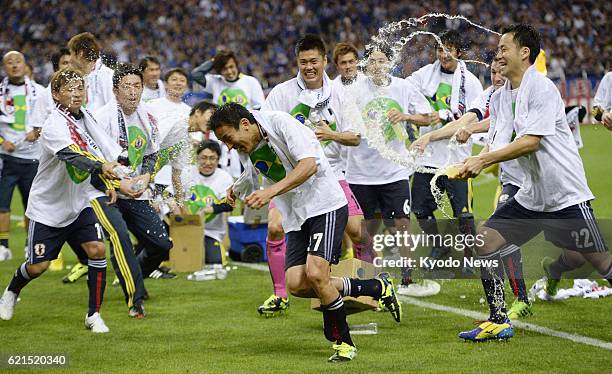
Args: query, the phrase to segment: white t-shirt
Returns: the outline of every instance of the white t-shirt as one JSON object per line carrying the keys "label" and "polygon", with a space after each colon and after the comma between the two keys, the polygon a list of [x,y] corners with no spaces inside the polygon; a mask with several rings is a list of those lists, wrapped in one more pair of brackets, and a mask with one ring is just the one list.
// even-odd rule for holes
{"label": "white t-shirt", "polygon": [[[339,98],[332,85],[330,98],[328,104],[323,107],[316,109],[298,101],[302,90],[298,84],[298,79],[294,78],[276,86],[269,94],[262,108],[263,110],[278,111],[282,111],[290,114],[302,123],[309,120],[319,118],[327,121],[332,129],[339,132],[352,131],[352,128],[348,122],[339,120],[337,115],[340,111]],[[346,168],[346,147],[336,142],[330,141],[321,142],[325,154],[338,180],[345,180],[344,172]],[[323,88],[312,90],[303,90],[316,92],[320,97],[323,93]]]}
{"label": "white t-shirt", "polygon": [[[355,107],[349,100],[356,104],[356,109],[362,113],[364,121],[373,120],[382,122],[386,145],[398,154],[408,156],[405,140],[397,136],[405,133],[405,122],[394,125],[385,117],[392,108],[406,114],[426,114],[432,112],[429,104],[423,95],[408,81],[394,77],[392,77],[389,86],[377,86],[369,79],[360,80],[349,87],[343,97],[342,108]],[[374,185],[380,185],[408,179],[413,172],[394,162],[383,157],[378,150],[370,147],[366,138],[362,138],[360,145],[356,147],[347,147],[348,157],[346,172],[346,180],[351,184]],[[343,113],[343,117],[350,118],[351,114]]]}
{"label": "white t-shirt", "polygon": [[[33,130],[34,127],[42,127],[45,117],[36,113],[45,109],[41,102],[46,100],[45,88],[36,83],[31,81],[31,87],[36,91],[35,93],[27,92],[28,89],[26,84],[18,85],[8,84],[7,90],[3,94],[1,99],[6,101],[2,106],[3,110],[7,111],[12,118],[11,122],[4,118],[4,113],[0,112],[0,136],[6,140],[13,143],[17,146],[13,152],[7,152],[0,146],[0,153],[17,158],[29,160],[38,160],[40,156],[40,148],[39,141],[31,142],[25,140],[26,134]],[[16,100],[23,105],[18,104],[19,110],[14,105]],[[31,97],[28,96],[36,94]]]}
{"label": "white t-shirt", "polygon": [[612,72],[607,72],[599,84],[596,94],[593,100],[593,106],[598,106],[605,110],[609,111],[612,110]]}
{"label": "white t-shirt", "polygon": [[157,83],[157,89],[152,89],[144,85],[143,91],[141,99],[143,101],[148,102],[152,100],[165,97],[166,95],[163,82],[162,80],[158,80]]}
{"label": "white t-shirt", "polygon": [[[512,142],[516,135],[511,122],[502,122],[498,124],[492,118],[489,130],[487,134],[487,142],[489,146],[489,151],[494,151],[504,147]],[[502,185],[511,184],[520,188],[522,186],[524,175],[517,159],[500,162],[500,173],[499,178]],[[513,103],[515,103],[518,90],[512,90],[512,95]],[[487,106],[487,113],[489,111],[488,104]]]}
{"label": "white t-shirt", "polygon": [[85,78],[86,98],[86,102],[83,106],[87,108],[90,112],[94,112],[105,105],[109,102],[114,99],[113,86],[112,78],[114,73],[114,71],[102,63],[101,59],[98,59],[95,64],[93,69]]}
{"label": "white t-shirt", "polygon": [[[88,191],[90,187],[90,178],[77,182],[72,180],[68,171],[69,165],[55,157],[56,153],[74,143],[70,135],[65,119],[56,109],[49,117],[45,123],[41,138],[41,148],[40,163],[30,191],[28,206],[25,214],[30,219],[48,226],[59,228],[67,226],[76,220],[81,211],[89,206]],[[75,123],[85,132],[82,119]]]}
{"label": "white t-shirt", "polygon": [[[219,204],[224,197],[225,199],[227,189],[233,184],[234,180],[228,173],[221,169],[217,168],[213,174],[209,176],[200,175],[197,166],[189,167],[190,181],[184,185],[187,199],[186,206],[189,211],[194,214],[206,206],[210,206],[213,204]],[[205,235],[222,242],[226,232],[226,223],[222,213],[217,214],[211,213],[204,215],[205,225]]]}
{"label": "white t-shirt", "polygon": [[[286,176],[300,160],[313,157],[316,161],[317,171],[301,185],[273,199],[283,218],[283,227],[285,232],[299,231],[303,223],[309,218],[317,216],[334,211],[348,204],[343,191],[322,149],[313,132],[287,113],[276,111],[251,111],[257,122],[266,132],[267,136],[250,155],[240,153],[242,162],[245,167],[245,173],[249,178],[254,167],[264,175],[264,184],[272,184]],[[264,174],[262,170],[270,171]]]}
{"label": "white t-shirt", "polygon": [[254,77],[241,73],[236,81],[232,82],[228,82],[221,75],[211,74],[206,74],[206,87],[203,89],[213,95],[213,102],[218,105],[222,105],[231,102],[237,103],[249,109],[260,109],[264,101],[264,95],[262,87],[258,80]]}
{"label": "white t-shirt", "polygon": [[[471,156],[472,142],[471,140],[453,150],[448,147],[450,139],[443,139],[429,143],[430,152],[421,158],[423,166],[438,168],[452,164],[461,162],[466,158]],[[439,69],[433,73],[440,75],[438,87],[433,97],[427,97],[432,109],[439,112],[441,118],[445,118],[452,117],[451,106],[451,100],[453,80],[453,74],[445,73]],[[466,82],[465,103],[468,105],[478,98],[482,92],[482,87],[478,85],[473,85]],[[420,134],[422,135],[440,128],[448,122],[444,121],[440,124],[420,127]],[[466,79],[473,79],[477,80],[470,72],[466,70]],[[426,83],[428,79],[422,80],[410,79],[415,84],[421,82]],[[426,86],[421,87],[417,86],[417,89],[425,95]],[[470,87],[479,87],[479,89],[470,89]]]}
{"label": "white t-shirt", "polygon": [[[517,112],[512,121],[517,138],[526,135],[536,135],[541,137],[539,149],[533,153],[517,158],[524,175],[523,184],[515,197],[516,201],[527,209],[540,212],[552,212],[593,199],[594,197],[588,186],[582,162],[565,116],[564,103],[557,88],[551,80],[540,74],[532,73],[530,76],[534,89],[527,93],[527,113],[520,112],[517,104]],[[513,105],[508,102],[502,103],[501,97],[504,90],[511,90],[509,81],[505,86],[497,91],[491,99],[491,118],[494,126],[498,126],[499,121],[504,120],[499,114],[503,111],[508,112],[508,108],[501,108],[501,105]]]}
{"label": "white t-shirt", "polygon": [[[154,116],[150,113],[149,108],[146,104],[141,102],[135,112],[130,115],[126,115],[121,109],[121,114],[124,121],[128,145],[131,145],[132,153],[128,153],[131,166],[135,171],[135,175],[141,175],[142,169],[142,162],[145,156],[152,154],[159,151],[159,133],[157,127],[153,130],[146,128],[149,126],[156,126],[157,122]],[[112,101],[94,113],[94,116],[100,125],[109,133],[110,137],[120,145],[120,133],[118,121],[118,115],[119,107],[116,101]],[[136,200],[150,200],[151,196],[147,191]],[[144,125],[143,121],[149,121],[148,125]],[[126,197],[119,193],[119,197],[124,198]],[[154,135],[149,135],[152,130]]]}
{"label": "white t-shirt", "polygon": [[[161,146],[160,149],[163,153],[166,148],[174,145],[184,139],[176,139],[183,134],[179,132],[181,124],[187,125],[184,119],[188,117],[192,107],[183,102],[176,103],[171,101],[166,97],[163,97],[146,102],[150,111],[158,120],[158,125]],[[171,184],[172,165],[177,169],[180,169],[179,162],[174,162],[173,164],[166,164],[157,173],[155,177],[155,183],[167,185]],[[183,151],[190,152],[190,148]],[[172,136],[169,136],[172,132]]]}

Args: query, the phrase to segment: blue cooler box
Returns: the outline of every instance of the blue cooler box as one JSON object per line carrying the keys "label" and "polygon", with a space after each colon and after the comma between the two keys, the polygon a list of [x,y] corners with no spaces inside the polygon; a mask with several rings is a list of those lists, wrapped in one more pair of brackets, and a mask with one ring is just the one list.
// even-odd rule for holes
{"label": "blue cooler box", "polygon": [[254,225],[244,224],[244,216],[232,216],[228,218],[228,230],[230,241],[230,259],[246,262],[267,262],[266,248],[267,228],[267,223]]}

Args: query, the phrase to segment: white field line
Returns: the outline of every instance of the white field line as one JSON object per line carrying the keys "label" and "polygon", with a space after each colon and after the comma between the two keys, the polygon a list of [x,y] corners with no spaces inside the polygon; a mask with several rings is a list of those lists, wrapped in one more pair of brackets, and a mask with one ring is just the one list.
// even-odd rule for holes
{"label": "white field line", "polygon": [[[556,337],[587,345],[593,346],[609,350],[612,350],[612,343],[597,339],[575,334],[555,330],[534,324],[521,321],[512,321],[513,328],[514,327],[525,330],[532,331],[542,334]],[[468,310],[424,301],[412,297],[404,296],[400,296],[400,300],[404,303],[426,308],[460,315],[477,320],[484,320],[488,319],[488,315],[483,313]]]}
{"label": "white field line", "polygon": [[[534,324],[520,321],[513,321],[511,325],[520,329],[537,332],[541,334],[560,338],[583,344],[605,349],[612,350],[612,342],[605,341],[585,336],[555,330]],[[424,301],[416,298],[405,296],[399,296],[400,300],[404,303],[429,309],[451,313],[471,318],[475,320],[486,320],[489,315],[483,313]],[[268,266],[263,264],[253,264],[249,263],[235,262],[238,265],[260,271],[268,271]]]}

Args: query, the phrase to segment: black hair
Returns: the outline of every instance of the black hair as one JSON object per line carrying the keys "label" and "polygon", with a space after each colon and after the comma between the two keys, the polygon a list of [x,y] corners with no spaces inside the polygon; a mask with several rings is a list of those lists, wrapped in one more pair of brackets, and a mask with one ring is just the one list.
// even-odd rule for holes
{"label": "black hair", "polygon": [[161,67],[161,65],[159,61],[156,57],[152,56],[148,55],[150,56],[146,56],[139,61],[138,65],[141,71],[144,73],[144,70],[148,67],[148,63],[150,62],[156,64]]}
{"label": "black hair", "polygon": [[235,103],[227,103],[217,108],[211,117],[209,127],[213,131],[214,131],[223,126],[231,126],[236,129],[239,129],[240,119],[245,118],[251,123],[256,123],[255,117],[242,105]]}
{"label": "black hair", "polygon": [[454,30],[446,30],[439,34],[439,37],[443,45],[447,48],[455,48],[458,54],[458,56],[466,46],[464,46],[462,40],[461,36],[458,31]]}
{"label": "black hair", "polygon": [[393,59],[394,54],[392,48],[386,43],[381,43],[377,44],[372,44],[367,46],[364,55],[364,59],[368,59],[372,53],[377,51],[382,52],[386,56],[389,61],[392,61]]}
{"label": "black hair", "polygon": [[514,24],[504,28],[501,34],[513,33],[513,40],[520,48],[525,47],[529,48],[530,52],[529,57],[529,62],[533,64],[540,52],[541,44],[541,37],[538,31],[533,26],[526,24]]}
{"label": "black hair", "polygon": [[185,77],[188,83],[189,81],[189,76],[185,69],[178,67],[174,68],[173,68],[167,71],[164,76],[164,82],[167,82],[170,77],[174,74],[179,74]]}
{"label": "black hair", "polygon": [[191,109],[189,116],[195,115],[196,111],[204,112],[210,109],[214,109],[213,110],[217,108],[217,105],[214,104],[204,100],[198,101],[200,102],[195,103]]}
{"label": "black hair", "polygon": [[129,63],[118,63],[113,75],[112,82],[113,80],[113,88],[118,88],[120,82],[125,76],[130,75],[137,75],[140,79],[142,83],[143,80],[143,76],[142,72],[139,67],[133,64]]}
{"label": "black hair", "polygon": [[197,151],[198,156],[203,150],[209,149],[214,152],[219,156],[217,157],[221,157],[221,148],[218,142],[214,140],[204,140],[203,141],[199,143]]}
{"label": "black hair", "polygon": [[237,59],[234,52],[230,50],[221,50],[214,56],[213,63],[213,70],[220,74],[223,69],[229,61],[233,59],[237,67],[238,65]]}
{"label": "black hair", "polygon": [[53,70],[57,72],[60,68],[59,65],[61,57],[65,56],[66,55],[70,55],[70,51],[69,49],[65,47],[60,47],[56,52],[51,55],[51,62],[53,66]]}
{"label": "black hair", "polygon": [[315,49],[319,51],[322,56],[326,56],[327,50],[324,41],[318,35],[312,34],[306,34],[296,42],[295,48],[295,52],[296,58],[300,52]]}

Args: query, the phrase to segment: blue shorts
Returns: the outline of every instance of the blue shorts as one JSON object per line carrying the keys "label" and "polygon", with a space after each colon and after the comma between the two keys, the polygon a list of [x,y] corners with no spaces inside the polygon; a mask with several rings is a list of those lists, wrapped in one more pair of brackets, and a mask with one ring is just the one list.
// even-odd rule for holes
{"label": "blue shorts", "polygon": [[73,247],[80,247],[82,243],[96,241],[103,242],[103,232],[92,208],[87,206],[79,215],[76,220],[67,226],[59,228],[49,226],[30,220],[28,243],[28,263],[33,264],[53,260],[57,258],[63,245],[67,242]]}
{"label": "blue shorts", "polygon": [[409,218],[411,200],[410,191],[410,184],[408,180],[399,180],[399,181],[378,185],[349,184],[350,188],[360,207],[366,220],[374,219],[377,210],[379,208],[383,219],[388,220],[399,218]]}
{"label": "blue shorts", "polygon": [[2,155],[3,164],[0,176],[0,212],[9,212],[13,194],[15,187],[18,187],[21,195],[24,212],[27,208],[27,203],[30,191],[34,178],[37,173],[39,162],[36,160],[28,160],[6,155]]}
{"label": "blue shorts", "polygon": [[506,203],[510,198],[514,197],[519,190],[520,189],[519,187],[512,184],[506,184],[502,186],[502,190],[498,198],[497,203],[496,210]]}
{"label": "blue shorts", "polygon": [[589,201],[567,207],[555,212],[537,212],[526,209],[522,206],[512,197],[505,204],[500,204],[491,217],[485,222],[484,226],[495,230],[510,244],[521,246],[543,231],[546,240],[561,248],[585,253],[606,252],[607,248],[594,216]]}
{"label": "blue shorts", "polygon": [[285,259],[285,270],[295,266],[306,265],[308,255],[312,255],[320,257],[332,264],[337,264],[341,255],[343,234],[348,220],[348,204],[331,212],[309,218],[303,223],[299,231],[292,231],[287,234],[287,243]]}
{"label": "blue shorts", "polygon": [[[446,193],[450,201],[454,217],[459,217],[464,213],[472,215],[472,193],[471,180],[466,181],[462,180],[452,180],[443,175],[437,179],[436,184],[440,191]],[[432,216],[438,208],[436,201],[431,191],[431,184],[434,174],[415,172],[412,178],[412,210],[417,218],[422,219]]]}

